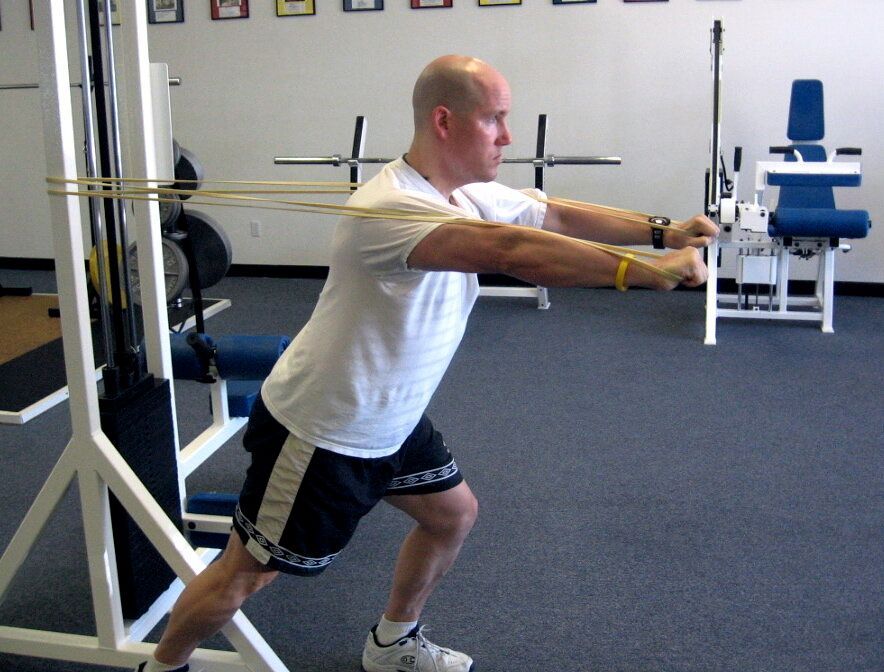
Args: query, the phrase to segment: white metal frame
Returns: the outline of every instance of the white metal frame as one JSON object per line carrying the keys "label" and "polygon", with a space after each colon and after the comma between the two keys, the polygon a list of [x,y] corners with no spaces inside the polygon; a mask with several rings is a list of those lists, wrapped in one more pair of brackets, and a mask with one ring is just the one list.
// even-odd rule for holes
{"label": "white metal frame", "polygon": [[[4,596],[44,526],[71,483],[76,479],[80,497],[96,631],[95,637],[0,625],[0,650],[13,654],[116,667],[131,667],[151,654],[155,645],[140,642],[181,589],[181,582],[172,585],[162,599],[138,621],[127,624],[122,616],[108,497],[110,489],[180,579],[186,583],[205,567],[204,557],[194,551],[101,430],[92,356],[92,340],[85,280],[82,265],[83,237],[79,198],[68,196],[49,197],[72,425],[72,437],[0,560],[0,600]],[[77,178],[65,22],[65,0],[48,0],[35,4],[46,154],[47,175]],[[156,203],[136,204],[135,215],[139,244],[139,261],[149,370],[159,377],[171,378],[171,360],[161,263],[159,213]],[[125,72],[130,82],[127,107],[131,113],[130,154],[134,174],[153,175],[156,168],[146,35],[146,6],[139,0],[125,0],[125,24],[120,28],[129,49]],[[197,650],[191,659],[195,665],[210,666],[214,672],[286,672],[287,668],[240,611],[223,630],[236,651]]]}
{"label": "white metal frame", "polygon": [[[750,205],[722,202],[718,216],[722,224],[730,224],[733,228],[730,237],[715,241],[708,248],[708,274],[706,300],[706,328],[704,344],[716,345],[716,323],[718,318],[814,321],[820,322],[823,333],[833,333],[834,273],[834,257],[837,250],[848,252],[852,246],[843,242],[834,247],[828,239],[794,238],[791,247],[780,238],[770,238],[766,235],[739,235],[739,212],[749,213],[759,210],[770,174],[819,175],[861,175],[861,165],[856,162],[799,162],[761,161],[756,163],[755,186],[755,203]],[[726,250],[736,250],[739,257],[755,252],[768,252],[776,261],[776,281],[769,296],[757,296],[755,306],[744,307],[741,294],[719,294],[717,257]],[[790,297],[788,291],[790,260],[793,251],[804,251],[819,257],[814,291],[813,295]],[[733,221],[724,221],[726,213],[731,213]],[[734,195],[736,191],[738,177],[735,173]]]}
{"label": "white metal frame", "polygon": [[550,302],[547,288],[539,286],[527,286],[523,287],[515,286],[487,286],[484,285],[480,287],[479,296],[515,298],[536,298],[538,303],[538,309],[544,310],[550,308]]}

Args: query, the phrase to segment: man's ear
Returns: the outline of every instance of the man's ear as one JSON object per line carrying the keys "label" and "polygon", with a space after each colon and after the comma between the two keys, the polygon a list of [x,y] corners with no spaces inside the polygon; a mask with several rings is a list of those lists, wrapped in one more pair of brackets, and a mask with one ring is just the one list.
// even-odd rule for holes
{"label": "man's ear", "polygon": [[439,105],[432,110],[432,124],[435,134],[440,138],[446,138],[450,132],[451,112],[448,108],[442,105]]}

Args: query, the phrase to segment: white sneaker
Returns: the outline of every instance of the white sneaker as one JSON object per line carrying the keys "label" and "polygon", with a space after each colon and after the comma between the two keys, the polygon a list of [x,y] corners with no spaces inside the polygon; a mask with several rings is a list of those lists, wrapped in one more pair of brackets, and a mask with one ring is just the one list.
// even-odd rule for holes
{"label": "white sneaker", "polygon": [[[190,668],[186,663],[185,665],[174,669],[170,672],[189,672]],[[147,665],[147,660],[138,665],[134,672],[142,672],[146,669]]]}
{"label": "white sneaker", "polygon": [[423,626],[418,625],[409,634],[389,646],[382,646],[375,637],[375,627],[368,634],[362,658],[363,672],[471,672],[473,668],[473,659],[466,654],[440,647],[427,640],[422,633]]}

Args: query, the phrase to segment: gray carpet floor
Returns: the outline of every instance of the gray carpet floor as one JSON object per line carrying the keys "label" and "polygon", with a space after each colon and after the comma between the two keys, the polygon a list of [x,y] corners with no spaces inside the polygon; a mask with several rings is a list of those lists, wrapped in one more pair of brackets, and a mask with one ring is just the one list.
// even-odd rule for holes
{"label": "gray carpet floor", "polygon": [[[884,458],[884,394],[884,299],[839,296],[835,306],[835,334],[825,335],[813,324],[721,321],[717,346],[703,346],[703,294],[551,290],[552,309],[538,312],[530,299],[480,298],[463,344],[429,409],[480,502],[480,519],[463,552],[424,612],[430,639],[473,654],[478,672],[530,671],[619,672],[870,672],[884,669]],[[396,550],[409,522],[388,506],[373,510],[335,564],[316,580],[284,577],[247,603],[245,612],[293,672],[357,672],[362,641],[383,607]],[[69,493],[0,607],[0,624],[94,633],[76,492]],[[65,403],[21,427],[0,426],[0,548],[9,540],[70,435],[68,408]],[[232,299],[232,308],[208,321],[209,333],[293,333],[307,319],[321,287],[321,281],[227,278],[207,294]],[[247,459],[234,440],[188,480],[189,490],[237,491]],[[194,437],[208,420],[207,392],[196,383],[176,382],[182,441]],[[88,666],[0,654],[0,671],[80,672]],[[51,286],[51,274],[2,272],[0,282]]]}

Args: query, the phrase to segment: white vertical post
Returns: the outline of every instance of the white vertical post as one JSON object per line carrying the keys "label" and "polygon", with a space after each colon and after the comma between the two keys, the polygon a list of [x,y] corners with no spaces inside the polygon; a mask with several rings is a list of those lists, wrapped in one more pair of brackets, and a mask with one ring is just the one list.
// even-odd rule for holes
{"label": "white vertical post", "polygon": [[819,261],[819,273],[821,277],[817,282],[818,288],[821,283],[822,295],[820,300],[822,316],[822,324],[821,328],[824,333],[833,333],[834,273],[834,259],[837,248],[828,245],[822,257]]}
{"label": "white vertical post", "polygon": [[778,312],[785,314],[788,310],[789,292],[788,288],[790,257],[788,248],[781,240],[778,244],[777,255],[778,259],[777,278],[778,304]]}
{"label": "white vertical post", "polygon": [[[90,318],[87,301],[77,301],[78,296],[86,297],[84,265],[84,246],[79,196],[49,196],[50,216],[52,227],[64,353],[74,437],[86,438],[100,431]],[[47,175],[72,180],[77,178],[76,156],[77,148],[75,142],[63,0],[49,0],[34,4],[39,60]]]}
{"label": "white vertical post", "polygon": [[[146,3],[135,1],[126,4],[121,30],[122,47],[119,51],[123,62],[123,72],[126,82],[125,92],[127,98],[128,122],[124,135],[129,144],[131,163],[129,170],[133,176],[156,178],[158,173],[155,138],[150,65],[148,56]],[[148,370],[159,378],[172,379],[171,355],[162,258],[162,242],[159,207],[156,201],[133,201],[134,221],[138,246],[138,266],[141,283],[141,298],[144,316],[152,316],[144,323]],[[158,182],[151,182],[146,186],[157,187]]]}
{"label": "white vertical post", "polygon": [[717,289],[718,279],[718,267],[717,262],[719,250],[719,243],[717,239],[714,239],[707,248],[707,260],[708,272],[706,294],[706,324],[704,344],[709,345],[716,345],[716,325],[718,306],[718,293]]}

